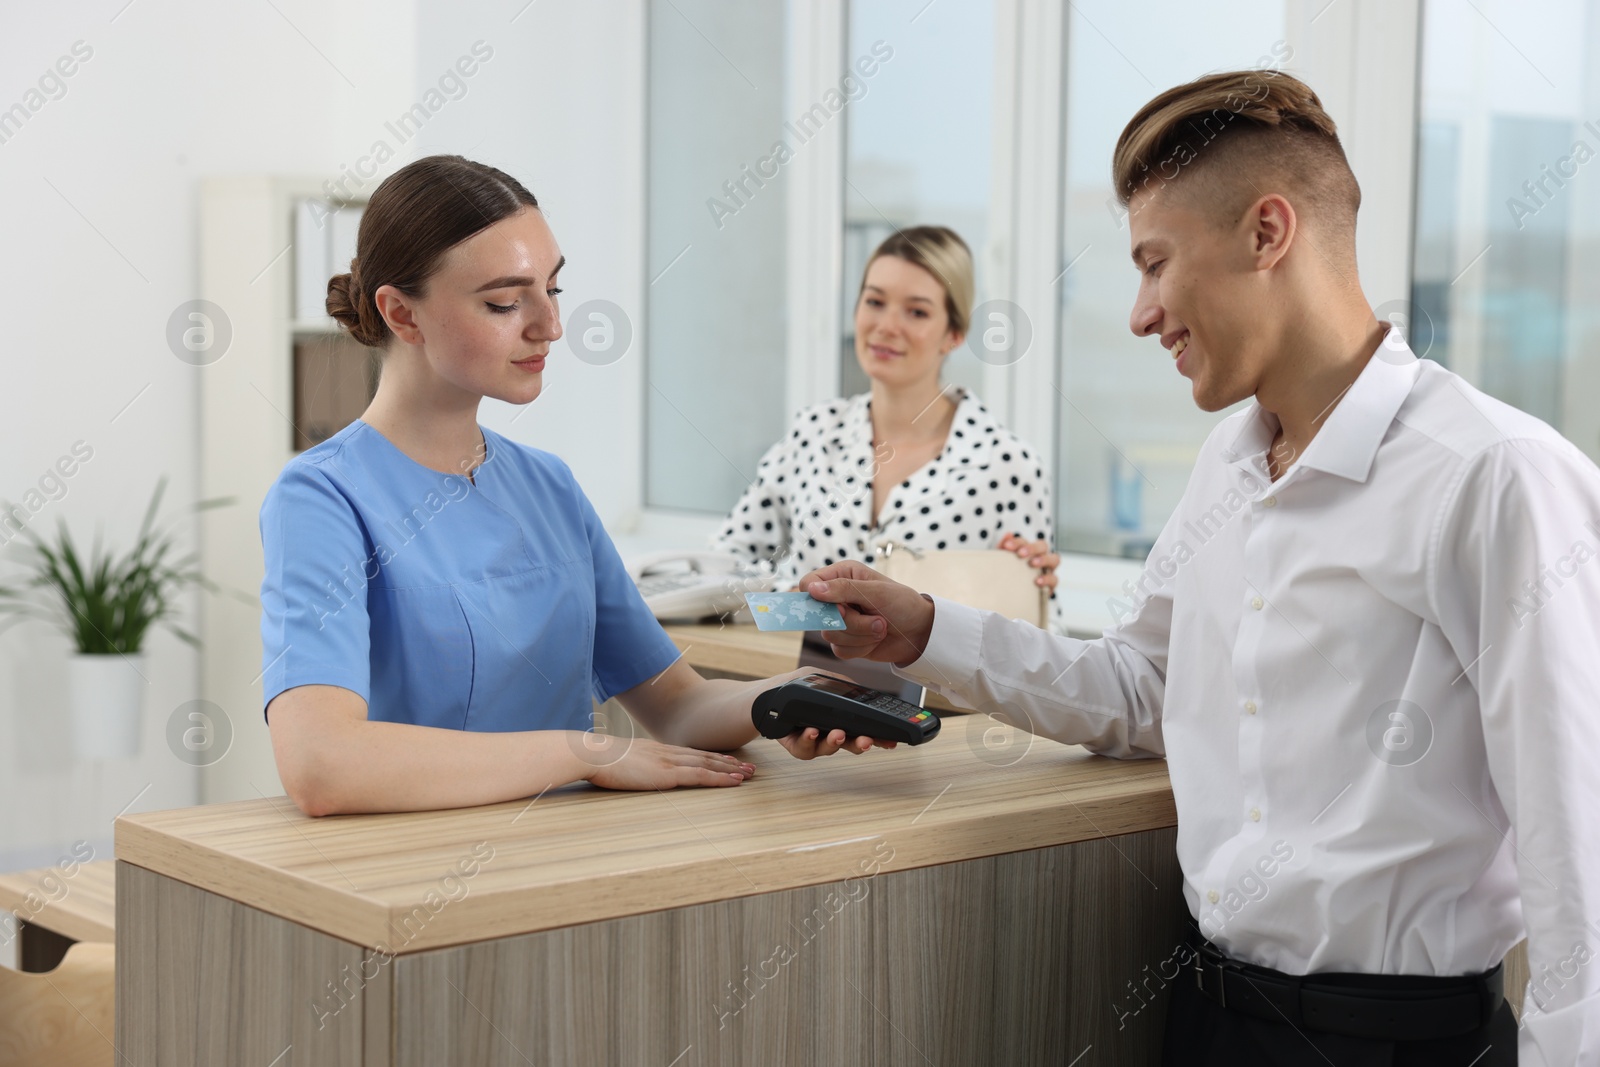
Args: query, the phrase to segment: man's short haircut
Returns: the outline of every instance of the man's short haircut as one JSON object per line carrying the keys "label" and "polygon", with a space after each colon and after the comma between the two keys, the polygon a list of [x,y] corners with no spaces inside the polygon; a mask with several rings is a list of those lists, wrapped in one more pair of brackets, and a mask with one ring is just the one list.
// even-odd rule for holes
{"label": "man's short haircut", "polygon": [[1201,197],[1219,224],[1232,224],[1249,204],[1270,192],[1286,194],[1306,223],[1331,237],[1345,237],[1353,255],[1355,220],[1361,194],[1331,118],[1309,86],[1289,74],[1266,69],[1215,73],[1169,89],[1148,102],[1125,127],[1115,147],[1112,165],[1115,194],[1125,208],[1141,193],[1158,191],[1175,182],[1183,182],[1183,192]]}

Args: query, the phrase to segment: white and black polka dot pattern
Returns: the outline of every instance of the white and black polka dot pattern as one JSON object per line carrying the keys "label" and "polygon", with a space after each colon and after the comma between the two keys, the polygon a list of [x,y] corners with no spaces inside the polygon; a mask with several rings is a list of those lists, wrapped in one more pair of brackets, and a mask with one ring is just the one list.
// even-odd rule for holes
{"label": "white and black polka dot pattern", "polygon": [[870,394],[818,404],[799,412],[787,437],[770,448],[760,461],[755,483],[745,492],[713,541],[714,547],[751,561],[771,560],[782,589],[810,570],[850,558],[872,565],[880,543],[891,540],[928,550],[991,548],[1010,531],[1032,540],[1053,540],[1049,485],[1035,451],[1000,425],[969,390],[961,396],[943,452],[892,489],[876,526],[871,515],[873,458]]}

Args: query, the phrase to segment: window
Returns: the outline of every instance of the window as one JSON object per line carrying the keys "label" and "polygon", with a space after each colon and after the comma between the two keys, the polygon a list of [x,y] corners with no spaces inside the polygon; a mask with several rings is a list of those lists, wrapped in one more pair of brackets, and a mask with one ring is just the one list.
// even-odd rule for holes
{"label": "window", "polygon": [[[1137,286],[1125,221],[1109,182],[1111,149],[1128,118],[1159,91],[1214,70],[1281,67],[1308,79],[1334,115],[1365,191],[1363,276],[1376,292],[1406,292],[1412,227],[1411,120],[1397,121],[1395,85],[1416,86],[1417,7],[1380,0],[1225,0],[1209,5],[1129,5],[1110,0],[971,0],[958,4],[900,0],[733,6],[705,0],[651,0],[649,33],[646,519],[699,538],[733,503],[797,406],[868,388],[854,357],[853,309],[866,256],[895,226],[939,222],[961,233],[975,256],[978,302],[1002,298],[1028,310],[1036,356],[1007,366],[985,365],[964,345],[950,354],[945,380],[975,389],[1004,423],[1052,459],[1060,549],[1119,558],[1092,563],[1115,570],[1142,559],[1182,494],[1202,441],[1225,413],[1202,413],[1156,340],[1131,336],[1127,324]],[[1442,268],[1424,268],[1430,256],[1446,255],[1448,283],[1474,253],[1457,216],[1483,194],[1437,154],[1471,152],[1472,130],[1431,121],[1422,129],[1423,185],[1417,208],[1417,307],[1430,309]],[[1579,306],[1563,295],[1561,386],[1509,372],[1507,386],[1542,392],[1543,404],[1575,407]],[[1563,224],[1567,264],[1535,294],[1548,305],[1581,281],[1582,231]],[[1434,314],[1444,352],[1467,330],[1458,284],[1450,314]],[[1577,196],[1562,211],[1541,210],[1539,225],[1580,217]],[[1575,43],[1559,75],[1575,88],[1582,66]],[[1578,137],[1574,94],[1560,114]],[[789,147],[790,162],[766,164],[780,140]]]}
{"label": "window", "polygon": [[1600,310],[1593,299],[1600,282],[1600,63],[1590,46],[1600,28],[1600,0],[1544,0],[1536,5],[1480,0],[1477,4],[1426,3],[1423,16],[1413,289],[1409,325],[1413,349],[1445,364],[1483,390],[1550,423],[1593,458],[1600,458]]}
{"label": "window", "polygon": [[[925,7],[926,0],[906,3],[859,0],[849,6],[848,63],[866,55],[878,60],[875,76],[862,80],[863,95],[848,107],[845,169],[840,371],[841,393],[848,396],[866,391],[870,385],[855,356],[854,313],[859,284],[869,255],[894,229],[915,225],[945,225],[959,233],[972,252],[977,270],[977,303],[985,300],[983,262],[989,238],[992,104],[995,73],[995,13],[993,0],[975,0]],[[982,363],[965,344],[951,352],[944,369],[944,382],[970,388],[982,398]]]}
{"label": "window", "polygon": [[707,0],[652,0],[649,7],[648,74],[645,503],[652,507],[722,513],[752,481],[761,454],[785,432],[785,281],[786,201],[783,163],[772,150],[785,124],[786,5],[761,3],[731,5]]}
{"label": "window", "polygon": [[1285,39],[1285,5],[1279,0],[1235,0],[1202,6],[1172,5],[1155,18],[1142,6],[1107,0],[1076,0],[1068,31],[1065,203],[1063,253],[1070,267],[1061,279],[1062,325],[1058,377],[1056,478],[1058,539],[1063,550],[1143,558],[1180,498],[1203,439],[1225,413],[1205,413],[1195,407],[1187,381],[1176,375],[1166,352],[1151,338],[1135,338],[1127,327],[1138,279],[1130,260],[1127,225],[1113,195],[1109,166],[1116,139],[1134,112],[1158,92],[1211,71],[1283,65],[1290,51]]}

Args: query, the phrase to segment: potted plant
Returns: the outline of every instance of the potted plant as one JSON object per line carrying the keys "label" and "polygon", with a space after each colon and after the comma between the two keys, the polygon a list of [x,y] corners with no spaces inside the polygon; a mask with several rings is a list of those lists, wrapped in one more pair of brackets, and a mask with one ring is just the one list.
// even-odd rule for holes
{"label": "potted plant", "polygon": [[[144,642],[150,628],[159,623],[187,643],[198,648],[199,639],[176,623],[178,597],[191,585],[219,591],[195,566],[194,552],[175,559],[176,539],[170,530],[156,531],[153,524],[167,480],[159,479],[132,549],[119,557],[101,548],[99,533],[87,560],[82,557],[63,519],[50,543],[23,526],[23,563],[32,573],[18,585],[0,585],[0,632],[28,618],[52,622],[72,640],[76,650],[69,663],[69,690],[75,750],[90,759],[127,757],[138,753],[143,688],[146,684]],[[196,511],[232,503],[230,498],[198,502]]]}

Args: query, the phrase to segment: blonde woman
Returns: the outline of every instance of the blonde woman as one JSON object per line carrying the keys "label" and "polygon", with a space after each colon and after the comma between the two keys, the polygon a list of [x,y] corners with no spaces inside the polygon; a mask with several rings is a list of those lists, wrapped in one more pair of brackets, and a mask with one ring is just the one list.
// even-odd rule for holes
{"label": "blonde woman", "polygon": [[784,589],[808,571],[849,558],[872,564],[882,542],[891,541],[926,550],[989,548],[1015,552],[1040,571],[1035,583],[1054,592],[1059,557],[1053,550],[1049,484],[1035,450],[1000,425],[971,391],[946,386],[941,379],[945,360],[966,338],[974,295],[973,261],[965,242],[948,227],[922,226],[895,232],[875,250],[864,272],[855,309],[855,354],[872,387],[866,393],[800,410],[788,435],[764,454],[755,478],[713,540],[714,546],[749,561],[770,560]]}

